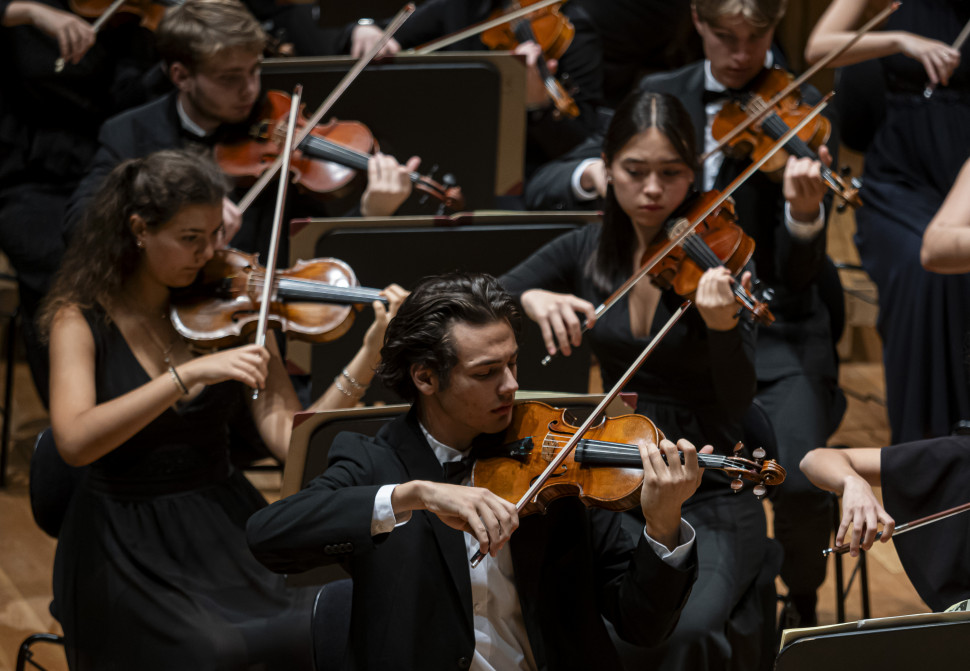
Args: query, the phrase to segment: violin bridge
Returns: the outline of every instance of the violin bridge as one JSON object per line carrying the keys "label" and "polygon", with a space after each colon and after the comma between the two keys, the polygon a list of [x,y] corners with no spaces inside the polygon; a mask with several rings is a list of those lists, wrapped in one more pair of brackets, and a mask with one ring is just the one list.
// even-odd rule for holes
{"label": "violin bridge", "polygon": [[554,434],[547,433],[544,438],[542,446],[541,456],[543,460],[550,462],[554,459],[561,446],[559,441]]}

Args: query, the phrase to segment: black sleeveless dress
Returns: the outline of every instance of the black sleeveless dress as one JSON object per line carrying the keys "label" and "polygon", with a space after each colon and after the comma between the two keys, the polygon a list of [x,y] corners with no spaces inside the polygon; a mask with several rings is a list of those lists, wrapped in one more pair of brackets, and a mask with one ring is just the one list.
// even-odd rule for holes
{"label": "black sleeveless dress", "polygon": [[[939,86],[928,100],[923,94],[927,76],[921,63],[900,54],[881,59],[886,88],[886,116],[865,157],[862,199],[865,205],[856,212],[857,230],[856,241],[863,265],[878,287],[879,312],[878,326],[884,347],[888,408],[893,444],[947,435],[956,421],[970,418],[970,394],[966,361],[968,331],[970,327],[970,275],[941,275],[923,270],[919,259],[923,232],[941,205],[964,162],[970,157],[970,43],[961,49],[962,60],[946,87]],[[922,0],[904,3],[890,18],[886,30],[903,30],[951,44],[970,17],[970,4],[963,0]]]}
{"label": "black sleeveless dress", "polygon": [[[228,459],[227,420],[243,400],[241,384],[227,382],[209,387],[182,407],[170,408],[124,444],[93,463],[69,507],[60,534],[54,565],[54,610],[64,629],[71,669],[161,670],[310,669],[312,593],[287,591],[282,577],[268,571],[252,557],[245,540],[245,522],[265,501],[243,475],[232,468]],[[115,325],[105,319],[103,311],[86,314],[96,345],[97,403],[106,402],[151,381]]]}
{"label": "black sleeveless dress", "polygon": [[[885,509],[899,525],[970,502],[970,436],[947,436],[882,448],[880,453],[882,493]],[[962,600],[970,598],[970,513],[966,512],[892,539],[906,574],[922,599],[935,611],[942,611]]]}

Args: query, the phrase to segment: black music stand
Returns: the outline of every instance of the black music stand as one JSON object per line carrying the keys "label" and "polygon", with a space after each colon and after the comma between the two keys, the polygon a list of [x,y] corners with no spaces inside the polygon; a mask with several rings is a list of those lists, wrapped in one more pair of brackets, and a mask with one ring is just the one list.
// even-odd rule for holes
{"label": "black music stand", "polygon": [[821,669],[848,669],[890,671],[920,669],[948,669],[966,668],[966,642],[970,636],[970,612],[949,612],[874,619],[784,632],[782,648],[775,662],[775,671],[817,671]]}
{"label": "black music stand", "polygon": [[[505,52],[475,52],[420,55],[401,55],[368,65],[341,97],[323,121],[333,118],[362,121],[372,132],[383,150],[403,161],[414,154],[423,158],[419,172],[426,173],[436,165],[441,169],[431,177],[441,181],[443,174],[452,174],[465,195],[467,210],[495,208],[495,197],[522,191],[525,138],[525,69],[522,59]],[[268,59],[262,65],[262,90],[278,89],[290,93],[296,83],[302,84],[307,116],[311,115],[356,61],[347,57],[304,58]],[[435,213],[436,202],[419,203],[419,195],[412,195],[397,214]],[[333,213],[347,212],[354,204],[352,195],[329,208]]]}
{"label": "black music stand", "polygon": [[[459,270],[487,272],[497,276],[509,270],[544,244],[564,233],[599,219],[594,213],[484,213],[441,218],[394,217],[383,219],[324,219],[293,222],[290,229],[291,265],[301,258],[334,257],[347,262],[354,270],[361,285],[380,288],[395,282],[408,288],[427,275]],[[588,390],[590,358],[588,344],[576,349],[570,357],[560,357],[544,368],[539,363],[545,353],[538,327],[526,318],[519,357],[519,381],[522,388],[543,389],[558,392],[584,393]],[[366,308],[359,313],[351,330],[337,341],[311,348],[304,343],[291,342],[286,352],[292,370],[311,373],[311,396],[315,398],[323,393],[358,349],[367,327],[373,321],[372,310]],[[379,384],[374,384],[365,397],[365,403],[371,404],[377,400],[394,403],[402,401]]]}

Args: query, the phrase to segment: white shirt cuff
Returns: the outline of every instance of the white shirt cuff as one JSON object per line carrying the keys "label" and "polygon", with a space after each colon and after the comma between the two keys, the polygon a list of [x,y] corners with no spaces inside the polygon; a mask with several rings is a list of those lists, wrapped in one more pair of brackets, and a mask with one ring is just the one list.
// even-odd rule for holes
{"label": "white shirt cuff", "polygon": [[383,485],[378,491],[375,498],[371,527],[371,534],[376,535],[384,533],[388,533],[398,526],[402,525],[409,521],[411,517],[411,512],[409,511],[399,519],[394,514],[391,498],[397,484]]}
{"label": "white shirt cuff", "polygon": [[572,173],[571,182],[571,186],[573,194],[578,201],[592,201],[600,196],[595,190],[589,191],[582,188],[581,183],[581,179],[584,172],[588,166],[600,160],[597,158],[589,158],[582,161]]}
{"label": "white shirt cuff", "polygon": [[794,219],[791,214],[790,203],[786,200],[784,210],[786,226],[794,238],[803,241],[807,241],[812,239],[817,236],[824,226],[825,218],[825,212],[823,203],[819,205],[819,213],[815,220],[808,222],[802,222]]}
{"label": "white shirt cuff", "polygon": [[650,537],[647,533],[645,526],[643,535],[654,551],[661,560],[673,568],[678,569],[682,569],[687,560],[691,549],[695,541],[695,532],[693,528],[687,521],[682,518],[679,531],[679,545],[670,551],[666,546]]}

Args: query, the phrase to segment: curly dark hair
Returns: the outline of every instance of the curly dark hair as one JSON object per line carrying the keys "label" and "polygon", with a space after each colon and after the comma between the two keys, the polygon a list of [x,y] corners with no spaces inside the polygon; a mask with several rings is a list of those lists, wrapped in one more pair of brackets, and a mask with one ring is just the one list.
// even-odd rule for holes
{"label": "curly dark hair", "polygon": [[[605,164],[610,165],[616,156],[633,137],[655,127],[670,141],[678,155],[690,169],[696,172],[698,167],[694,128],[688,112],[681,102],[671,95],[648,91],[635,91],[626,97],[616,110],[604,139],[603,150]],[[596,252],[589,258],[585,269],[599,290],[611,293],[617,284],[626,279],[633,261],[632,256],[636,248],[636,238],[632,222],[617,201],[612,184],[607,184],[601,237]]]}
{"label": "curly dark hair", "polygon": [[508,321],[518,341],[521,328],[521,315],[514,301],[493,276],[482,273],[455,273],[424,278],[403,303],[386,329],[377,375],[387,386],[409,402],[414,402],[419,395],[411,377],[411,368],[416,364],[427,367],[435,372],[444,387],[448,384],[449,375],[457,360],[451,326],[458,322],[476,325],[484,325],[499,321]]}
{"label": "curly dark hair", "polygon": [[140,158],[126,161],[115,168],[100,187],[71,243],[38,318],[38,325],[43,338],[47,339],[53,318],[62,307],[73,304],[83,309],[99,306],[110,308],[125,283],[136,271],[141,257],[131,226],[131,217],[136,214],[142,218],[150,230],[155,230],[173,218],[181,208],[190,205],[220,204],[228,189],[227,181],[219,167],[207,156],[188,150],[165,150]]}

